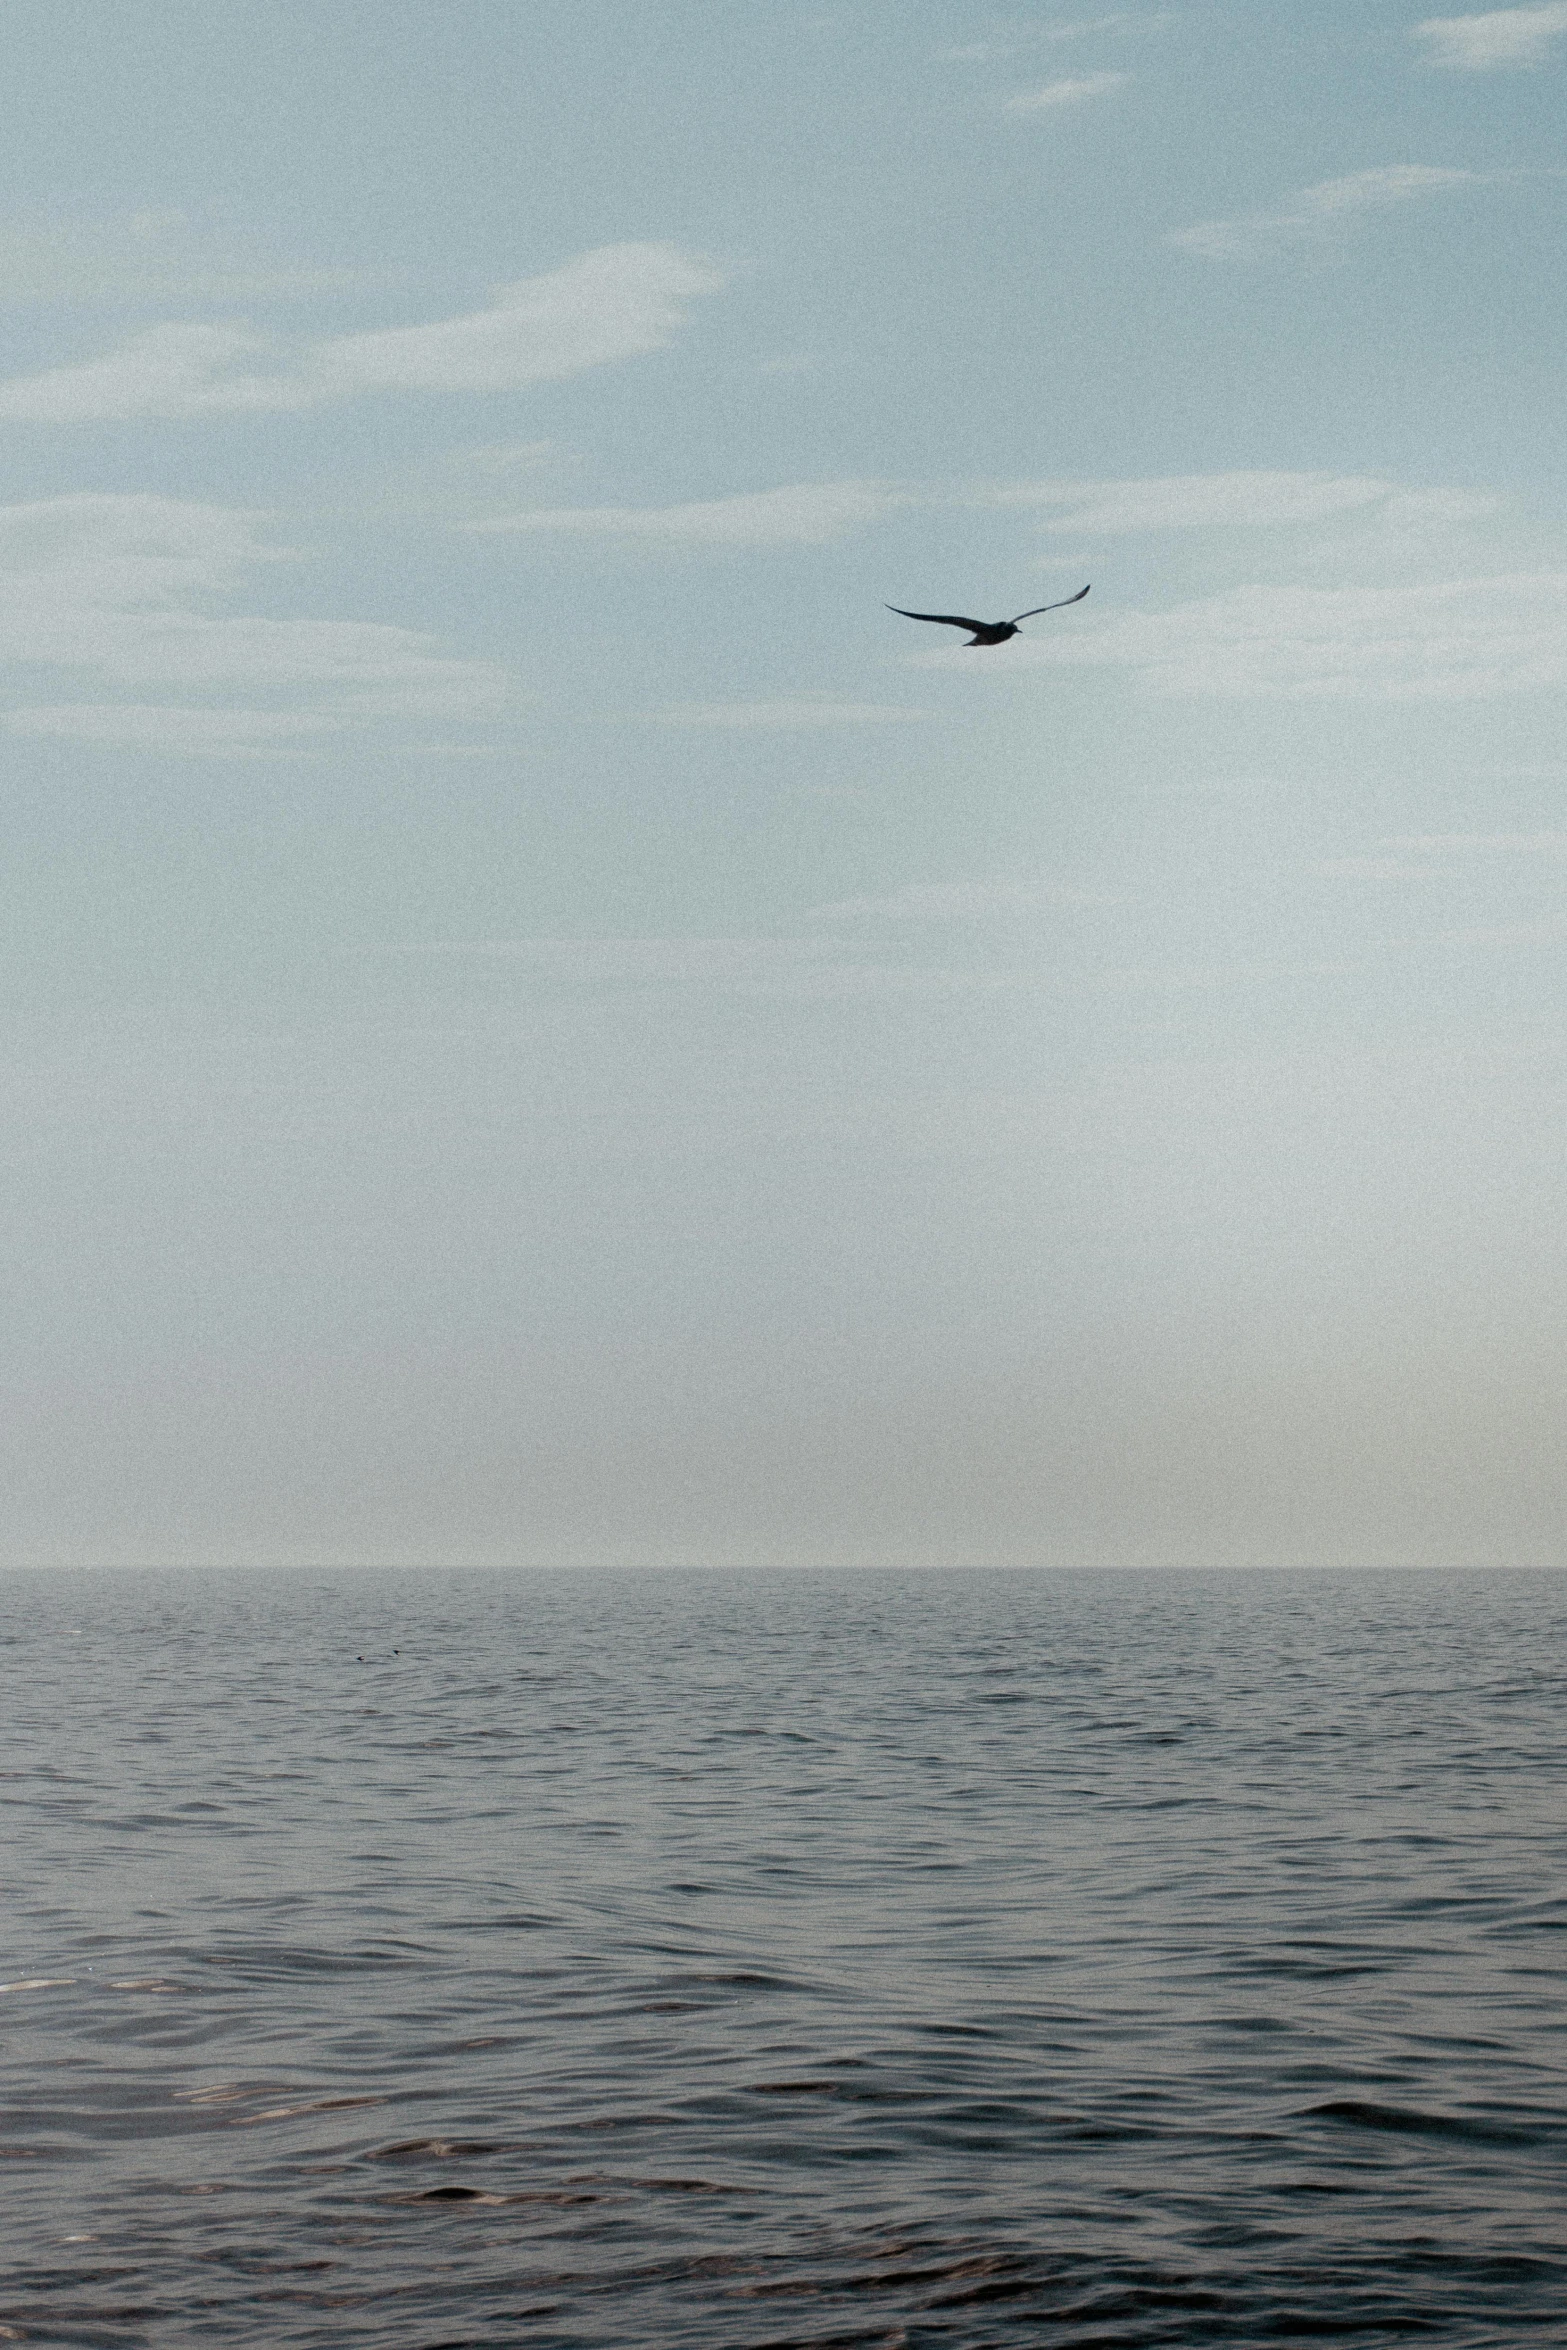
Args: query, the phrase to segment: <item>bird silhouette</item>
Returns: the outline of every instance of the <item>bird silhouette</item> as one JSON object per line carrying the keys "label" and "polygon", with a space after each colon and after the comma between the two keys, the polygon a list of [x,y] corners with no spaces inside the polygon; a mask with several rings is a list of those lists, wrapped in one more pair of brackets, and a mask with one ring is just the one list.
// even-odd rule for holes
{"label": "bird silhouette", "polygon": [[1090,591],[1086,586],[1074,596],[1043,607],[1032,608],[1008,621],[989,623],[962,616],[914,612],[898,607],[885,607],[903,616],[967,629],[973,632],[969,641],[970,646],[996,646],[1019,634],[1019,622],[1029,617],[1080,602]]}

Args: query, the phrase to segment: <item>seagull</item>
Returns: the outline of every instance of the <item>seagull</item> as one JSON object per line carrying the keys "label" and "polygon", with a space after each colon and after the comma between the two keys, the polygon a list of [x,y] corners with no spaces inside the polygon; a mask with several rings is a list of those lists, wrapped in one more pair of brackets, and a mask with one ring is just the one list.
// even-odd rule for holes
{"label": "seagull", "polygon": [[1009,621],[988,623],[962,616],[913,612],[897,607],[886,607],[902,616],[964,628],[973,632],[969,641],[970,646],[993,646],[1001,644],[1019,633],[1019,622],[1031,616],[1080,602],[1090,591],[1086,585],[1081,591],[1069,598],[1019,614]]}

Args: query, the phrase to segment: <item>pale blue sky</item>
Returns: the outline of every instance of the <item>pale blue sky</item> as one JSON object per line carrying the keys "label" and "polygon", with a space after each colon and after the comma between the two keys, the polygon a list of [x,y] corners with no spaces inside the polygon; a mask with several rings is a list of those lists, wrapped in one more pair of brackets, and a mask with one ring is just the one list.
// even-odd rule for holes
{"label": "pale blue sky", "polygon": [[[1562,949],[1567,934],[1566,4],[1432,18],[1400,0],[1113,7],[643,0],[564,11],[491,0],[12,4],[0,142],[0,620],[10,1557],[29,1559],[1558,1561],[1565,1551]],[[990,652],[892,617],[886,602],[1003,616],[1088,581],[1093,594]]]}

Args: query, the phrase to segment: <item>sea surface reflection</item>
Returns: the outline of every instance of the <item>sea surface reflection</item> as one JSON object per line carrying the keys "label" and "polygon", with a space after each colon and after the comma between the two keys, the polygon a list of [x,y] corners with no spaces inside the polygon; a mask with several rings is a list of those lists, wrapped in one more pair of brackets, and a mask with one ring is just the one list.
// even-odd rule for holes
{"label": "sea surface reflection", "polygon": [[1562,1985],[1567,1796],[1562,1707],[1567,1579],[1540,1574],[452,1573],[20,1573],[0,1578],[5,1904],[0,2339],[83,2345],[688,2346],[1261,2344],[1296,2339],[1486,2345],[1567,2341]]}

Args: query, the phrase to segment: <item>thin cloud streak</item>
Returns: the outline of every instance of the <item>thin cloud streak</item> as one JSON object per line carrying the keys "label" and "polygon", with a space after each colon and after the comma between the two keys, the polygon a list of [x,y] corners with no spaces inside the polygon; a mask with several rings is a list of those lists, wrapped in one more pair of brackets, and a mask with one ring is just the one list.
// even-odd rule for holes
{"label": "thin cloud streak", "polygon": [[[1567,571],[1456,579],[1395,587],[1241,586],[1158,613],[1128,613],[1009,648],[1008,669],[1119,666],[1133,671],[1146,691],[1170,698],[1268,698],[1402,703],[1477,700],[1562,689],[1567,683]],[[962,667],[962,653],[924,655],[921,666]]]}
{"label": "thin cloud streak", "polygon": [[1018,93],[1004,102],[1004,110],[1010,114],[1025,115],[1051,112],[1080,105],[1125,85],[1130,78],[1125,72],[1106,70],[1083,75],[1058,79],[1031,93]]}
{"label": "thin cloud streak", "polygon": [[304,411],[378,392],[498,392],[563,378],[666,347],[684,324],[691,301],[720,289],[722,276],[711,264],[666,245],[624,244],[591,251],[557,270],[500,287],[486,309],[423,325],[308,340],[283,338],[235,324],[169,323],[151,327],[101,359],[0,383],[0,419],[60,423]]}
{"label": "thin cloud streak", "polygon": [[1451,70],[1478,71],[1532,67],[1545,62],[1553,44],[1567,32],[1567,0],[1546,0],[1546,4],[1453,17],[1427,19],[1414,28],[1413,37],[1427,43],[1430,64]]}
{"label": "thin cloud streak", "polygon": [[1558,856],[1567,854],[1567,832],[1543,830],[1534,832],[1464,833],[1391,836],[1384,845],[1395,850],[1446,855],[1477,853],[1514,853]]}
{"label": "thin cloud streak", "polygon": [[866,895],[836,901],[811,909],[810,919],[828,921],[876,921],[918,925],[991,920],[999,916],[1023,916],[1070,907],[1101,907],[1125,904],[1125,897],[1060,886],[997,880],[946,884],[911,884],[885,895]]}
{"label": "thin cloud streak", "polygon": [[959,970],[865,959],[850,942],[826,937],[622,937],[546,938],[390,944],[373,952],[399,957],[489,961],[515,965],[525,973],[567,989],[609,988],[641,992],[670,987],[695,987],[717,992],[797,1000],[990,994],[1033,982],[1026,972]]}
{"label": "thin cloud streak", "polygon": [[1141,29],[1162,22],[1168,11],[1151,14],[1118,11],[1091,18],[1037,27],[1015,37],[956,45],[935,52],[937,63],[985,63],[1019,55],[1028,48],[1059,44],[1095,35]]}
{"label": "thin cloud streak", "polygon": [[466,526],[480,533],[549,532],[720,547],[821,545],[920,501],[916,493],[885,482],[852,480],[788,485],[766,491],[658,508],[607,506],[533,510],[485,519]]}
{"label": "thin cloud streak", "polygon": [[1477,172],[1466,169],[1416,165],[1379,166],[1316,184],[1301,191],[1282,209],[1205,222],[1169,233],[1167,243],[1205,259],[1244,261],[1261,259],[1300,241],[1320,238],[1362,214],[1391,208],[1463,188],[1477,188],[1510,181],[1521,175],[1513,172]]}
{"label": "thin cloud streak", "polygon": [[805,483],[660,507],[613,505],[536,508],[467,521],[462,527],[482,534],[549,533],[719,547],[819,545],[911,509],[1029,507],[1050,510],[1044,528],[1059,535],[1101,535],[1177,529],[1259,528],[1311,523],[1362,510],[1399,525],[1462,522],[1492,514],[1502,502],[1492,493],[1455,488],[1408,489],[1387,478],[1249,469],[1227,473],[1118,480],[1051,480],[942,488],[874,480]]}
{"label": "thin cloud streak", "polygon": [[1396,495],[1397,485],[1374,477],[1265,471],[1237,471],[1232,473],[1105,481],[1048,481],[1019,485],[998,494],[997,502],[1062,509],[1045,524],[1051,532],[1105,534],[1186,528],[1259,527],[1314,521],[1375,505]]}
{"label": "thin cloud streak", "polygon": [[110,686],[175,688],[197,696],[232,688],[303,696],[304,707],[288,712],[219,709],[208,703],[50,703],[13,711],[11,732],[87,742],[161,743],[181,750],[276,746],[282,738],[405,719],[494,720],[513,700],[512,680],[498,665],[449,657],[428,634],[385,623],[318,619],[284,620],[223,610],[251,570],[291,559],[258,537],[259,517],[237,509],[146,495],[76,495],[0,509],[0,660],[82,674]]}
{"label": "thin cloud streak", "polygon": [[745,703],[694,703],[646,713],[650,722],[670,726],[778,730],[795,730],[841,726],[928,723],[940,713],[908,706],[859,703],[803,697]]}
{"label": "thin cloud streak", "polygon": [[223,756],[290,755],[317,749],[319,736],[339,730],[345,721],[335,711],[291,712],[246,709],[104,703],[20,707],[3,714],[4,730],[15,737],[137,750]]}
{"label": "thin cloud streak", "polygon": [[1431,865],[1412,865],[1400,859],[1387,857],[1349,856],[1311,860],[1305,869],[1315,877],[1326,879],[1361,880],[1379,882],[1410,880],[1424,881],[1440,877]]}

